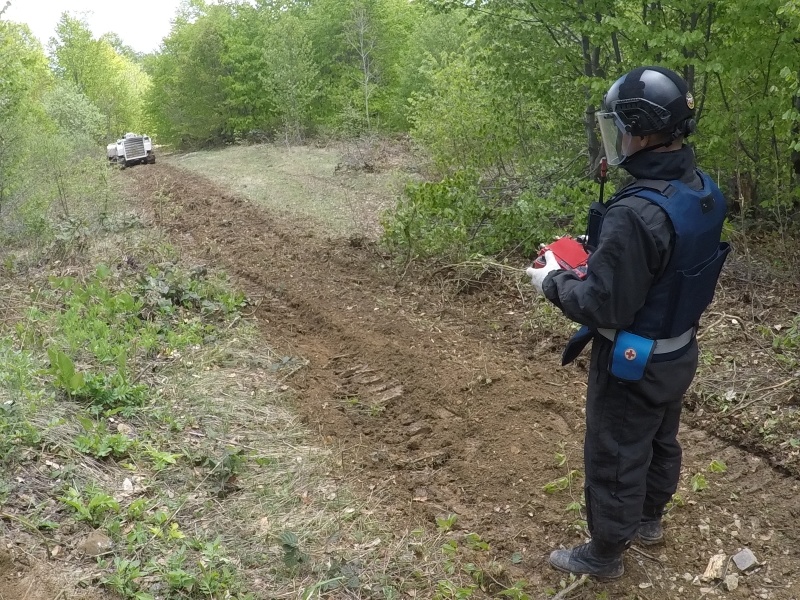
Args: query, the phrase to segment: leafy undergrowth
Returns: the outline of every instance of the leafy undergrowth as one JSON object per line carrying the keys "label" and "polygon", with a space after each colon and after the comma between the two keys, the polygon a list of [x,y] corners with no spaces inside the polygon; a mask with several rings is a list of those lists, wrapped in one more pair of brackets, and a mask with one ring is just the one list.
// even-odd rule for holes
{"label": "leafy undergrowth", "polygon": [[63,570],[71,583],[128,599],[331,597],[398,598],[402,596],[449,598],[477,596],[490,587],[524,598],[521,584],[496,584],[500,574],[488,547],[474,534],[452,532],[446,518],[437,531],[394,529],[379,500],[358,498],[336,474],[337,453],[315,447],[292,409],[292,391],[284,380],[306,364],[301,357],[283,356],[264,344],[249,317],[249,303],[220,273],[182,263],[158,232],[143,228],[136,215],[127,215],[115,225],[82,237],[80,246],[62,239],[57,254],[7,253],[2,287],[4,318],[0,328],[0,538],[12,556],[25,556]]}

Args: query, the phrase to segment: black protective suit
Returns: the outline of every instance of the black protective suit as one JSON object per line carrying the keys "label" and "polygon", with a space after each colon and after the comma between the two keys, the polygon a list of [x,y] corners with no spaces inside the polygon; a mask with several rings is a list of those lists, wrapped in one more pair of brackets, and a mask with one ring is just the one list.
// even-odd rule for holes
{"label": "black protective suit", "polygon": [[[677,488],[680,473],[681,449],[677,439],[683,396],[695,375],[698,353],[694,338],[682,351],[652,360],[640,382],[625,382],[616,378],[607,371],[612,342],[597,334],[593,339],[587,396],[584,455],[586,475],[585,490],[588,524],[593,541],[609,549],[622,549],[635,535],[642,518],[657,518]],[[560,270],[549,274],[543,283],[543,294],[572,320],[592,328],[624,329],[633,323],[635,314],[643,306],[650,288],[667,266],[672,252],[674,229],[665,211],[650,201],[632,196],[611,203],[606,213],[596,251],[590,256],[589,269],[592,276],[583,281],[570,271]],[[695,161],[692,149],[686,145],[680,150],[669,152],[642,152],[634,155],[622,166],[636,179],[681,180],[695,190],[703,186],[695,171]]]}

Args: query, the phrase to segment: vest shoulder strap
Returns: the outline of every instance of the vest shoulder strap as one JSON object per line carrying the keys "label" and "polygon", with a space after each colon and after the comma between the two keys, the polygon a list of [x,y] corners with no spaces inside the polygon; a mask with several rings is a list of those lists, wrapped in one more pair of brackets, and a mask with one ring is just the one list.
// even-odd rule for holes
{"label": "vest shoulder strap", "polygon": [[676,187],[668,180],[645,179],[637,179],[626,186],[615,195],[612,202],[616,202],[624,198],[634,196],[639,192],[645,190],[652,190],[665,197],[668,198],[675,194],[677,191]]}

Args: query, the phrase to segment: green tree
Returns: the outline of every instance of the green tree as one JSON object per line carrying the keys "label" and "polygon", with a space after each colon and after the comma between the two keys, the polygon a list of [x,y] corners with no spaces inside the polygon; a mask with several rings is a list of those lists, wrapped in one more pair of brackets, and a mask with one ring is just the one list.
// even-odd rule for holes
{"label": "green tree", "polygon": [[106,133],[105,118],[98,108],[69,80],[62,80],[43,94],[42,103],[46,114],[50,117],[59,133],[76,138],[76,145],[87,151],[92,151],[97,154],[96,148],[103,142]]}
{"label": "green tree", "polygon": [[398,129],[405,130],[410,128],[409,116],[411,107],[409,100],[414,96],[424,96],[431,91],[431,78],[433,65],[444,64],[448,57],[465,53],[471,42],[472,33],[468,14],[464,11],[453,11],[446,13],[436,13],[420,9],[420,14],[415,16],[407,46],[400,56],[397,65],[397,85],[392,96],[388,100],[391,104],[390,112],[393,116],[392,124]]}
{"label": "green tree", "polygon": [[270,70],[283,67],[282,59],[268,55],[268,49],[273,45],[271,32],[282,12],[273,12],[268,8],[255,9],[247,5],[231,7],[219,7],[211,9],[204,18],[215,21],[224,41],[221,48],[220,60],[224,74],[221,83],[224,95],[225,122],[224,129],[228,137],[240,137],[259,136],[277,126],[279,107],[265,79]]}
{"label": "green tree", "polygon": [[218,31],[203,21],[194,24],[179,22],[165,41],[152,73],[154,85],[153,93],[148,96],[148,107],[154,119],[157,132],[166,142],[185,144],[200,144],[217,142],[223,139],[225,120],[222,108],[225,99],[221,83],[223,72],[220,53],[222,41]]}
{"label": "green tree", "polygon": [[32,141],[34,132],[46,123],[46,116],[38,99],[51,82],[51,78],[46,59],[39,44],[32,35],[27,27],[0,20],[0,108],[0,212],[8,220],[7,213],[23,202],[28,183],[24,176],[26,161],[36,150]]}
{"label": "green tree", "polygon": [[313,103],[320,92],[319,70],[314,60],[312,45],[303,28],[300,19],[293,15],[285,15],[272,26],[264,51],[264,59],[269,66],[263,77],[265,89],[269,90],[286,142],[302,142],[304,130],[311,126],[310,118]]}
{"label": "green tree", "polygon": [[56,29],[56,36],[51,39],[48,45],[54,70],[63,78],[71,81],[104,115],[107,138],[114,139],[127,130],[141,130],[143,126],[144,97],[150,84],[149,78],[138,64],[116,52],[112,44],[113,36],[95,40],[86,22],[63,13]]}
{"label": "green tree", "polygon": [[315,0],[310,3],[303,21],[307,23],[307,34],[312,44],[322,83],[322,92],[316,104],[316,119],[352,133],[368,130],[378,125],[383,128],[404,124],[402,104],[397,102],[397,91],[401,85],[403,69],[400,58],[407,52],[415,22],[423,14],[416,4],[400,0]]}

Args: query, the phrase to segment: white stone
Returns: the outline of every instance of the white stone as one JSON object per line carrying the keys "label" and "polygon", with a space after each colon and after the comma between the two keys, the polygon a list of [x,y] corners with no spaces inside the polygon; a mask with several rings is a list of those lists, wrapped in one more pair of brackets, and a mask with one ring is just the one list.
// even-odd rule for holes
{"label": "white stone", "polygon": [[96,530],[91,533],[81,542],[77,546],[78,550],[90,556],[98,556],[111,551],[113,547],[113,543],[111,539],[102,532],[98,530]]}
{"label": "white stone", "polygon": [[743,572],[748,570],[758,565],[758,561],[754,553],[748,548],[746,548],[733,556],[733,561],[738,569]]}
{"label": "white stone", "polygon": [[735,573],[727,575],[724,579],[724,586],[727,591],[732,591],[738,588],[739,582],[739,576]]}
{"label": "white stone", "polygon": [[705,581],[712,581],[722,579],[726,566],[728,556],[725,554],[717,554],[711,557],[702,578]]}

